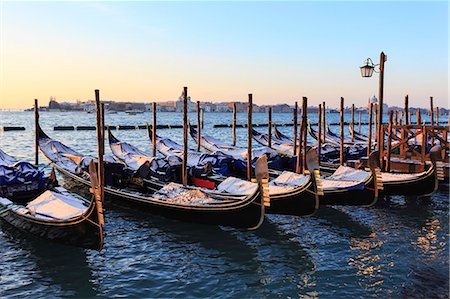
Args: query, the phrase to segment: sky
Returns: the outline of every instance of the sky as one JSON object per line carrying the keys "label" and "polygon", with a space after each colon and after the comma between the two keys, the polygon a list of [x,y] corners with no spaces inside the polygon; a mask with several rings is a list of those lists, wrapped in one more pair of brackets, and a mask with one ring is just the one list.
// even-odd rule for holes
{"label": "sky", "polygon": [[449,64],[448,39],[448,21],[449,9],[447,1],[431,2],[402,1],[348,2],[333,1],[297,2],[116,2],[112,1],[94,2],[18,2],[0,1],[0,109],[31,107],[36,97],[44,106],[52,95],[59,101],[92,100],[95,89],[100,89],[102,100],[151,102],[177,99],[185,85],[192,100],[211,101],[246,101],[248,93],[252,93],[254,104],[293,103],[304,96],[308,97],[310,106],[326,101],[329,106],[337,107],[341,96],[347,105],[365,106],[369,97],[378,94],[378,73],[371,78],[362,78],[359,68],[369,56],[377,64],[383,50],[388,58],[385,67],[385,104],[402,106],[405,94],[409,95],[410,106],[429,107],[429,97],[434,96],[434,106],[448,107]]}

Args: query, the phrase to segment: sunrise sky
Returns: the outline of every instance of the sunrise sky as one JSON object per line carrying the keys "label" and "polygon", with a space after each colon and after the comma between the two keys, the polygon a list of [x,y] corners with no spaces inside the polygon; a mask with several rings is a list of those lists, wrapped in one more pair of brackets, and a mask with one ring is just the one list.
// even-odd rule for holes
{"label": "sunrise sky", "polygon": [[192,99],[219,101],[246,100],[248,93],[252,93],[256,104],[291,103],[307,95],[312,106],[325,99],[332,106],[337,106],[339,97],[343,96],[348,104],[365,105],[368,97],[377,94],[378,74],[368,79],[361,78],[359,68],[368,56],[378,63],[381,50],[387,54],[385,81],[385,103],[402,106],[404,95],[409,94],[411,106],[428,107],[429,96],[434,96],[435,106],[448,107],[448,5],[447,1],[435,2],[335,2],[84,2],[1,2],[0,73],[0,108],[29,108],[36,97],[45,105],[51,95],[61,101],[91,100],[95,89],[100,89],[102,98],[120,101],[154,101],[173,100],[179,96],[183,86],[188,86]]}

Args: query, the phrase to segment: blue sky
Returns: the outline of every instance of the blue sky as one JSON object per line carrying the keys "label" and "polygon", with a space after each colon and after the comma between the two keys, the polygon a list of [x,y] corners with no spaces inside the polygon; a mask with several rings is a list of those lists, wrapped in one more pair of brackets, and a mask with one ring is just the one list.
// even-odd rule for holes
{"label": "blue sky", "polygon": [[364,105],[368,97],[377,93],[378,75],[368,79],[361,78],[359,68],[368,56],[378,63],[380,51],[387,53],[385,84],[385,101],[392,105],[402,105],[404,95],[409,93],[411,105],[428,107],[428,96],[435,96],[435,106],[448,107],[448,2],[327,2],[25,2],[2,2],[1,87],[1,107],[28,107],[30,99],[39,98],[45,102],[52,95],[61,100],[91,99],[95,88],[101,89],[103,97],[108,99],[146,101],[175,99],[184,85],[195,99],[221,101],[245,100],[248,93],[253,93],[255,103],[262,104],[292,102],[307,95],[312,106],[325,100],[332,106],[337,106],[339,97],[343,96],[348,104]]}

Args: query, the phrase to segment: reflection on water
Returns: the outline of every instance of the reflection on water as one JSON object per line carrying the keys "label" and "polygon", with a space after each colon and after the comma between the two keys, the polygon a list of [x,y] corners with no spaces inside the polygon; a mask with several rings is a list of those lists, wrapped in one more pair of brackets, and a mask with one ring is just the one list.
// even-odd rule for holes
{"label": "reflection on water", "polygon": [[[133,208],[120,207],[107,201],[105,205],[105,248],[100,252],[73,248],[44,241],[20,232],[0,221],[0,297],[61,297],[231,297],[236,298],[259,297],[342,298],[362,297],[403,298],[448,298],[449,262],[448,227],[448,184],[428,198],[393,196],[371,208],[353,207],[335,207],[322,209],[313,217],[296,217],[268,215],[263,226],[255,232],[193,224],[167,219]],[[91,154],[96,152],[95,131],[53,132],[54,125],[94,125],[96,116],[83,113],[41,113],[42,125],[49,135],[84,153]],[[32,113],[12,113],[0,112],[0,125],[23,125],[27,131],[0,133],[0,148],[20,158],[33,160],[33,124]],[[231,141],[231,128],[212,129],[212,124],[231,121],[231,114],[206,113],[204,131],[227,142]],[[133,143],[144,150],[151,151],[146,130],[116,131],[117,138]],[[118,113],[105,116],[108,124],[143,124],[151,119],[150,113],[133,116]],[[178,124],[181,115],[160,113],[157,121],[162,124]],[[159,134],[181,141],[181,129],[160,130]],[[291,114],[274,114],[274,122],[291,122]],[[246,129],[238,129],[238,144],[246,144]],[[81,191],[76,185],[59,176],[59,180],[65,185]],[[265,114],[255,114],[255,123],[267,122]],[[238,113],[238,123],[244,123],[247,115]],[[292,127],[280,127],[283,133],[292,134]],[[339,114],[330,114],[329,121],[338,121]],[[46,160],[40,155],[41,166],[48,169]],[[310,115],[313,123],[317,115]],[[196,121],[193,113],[190,121]]]}

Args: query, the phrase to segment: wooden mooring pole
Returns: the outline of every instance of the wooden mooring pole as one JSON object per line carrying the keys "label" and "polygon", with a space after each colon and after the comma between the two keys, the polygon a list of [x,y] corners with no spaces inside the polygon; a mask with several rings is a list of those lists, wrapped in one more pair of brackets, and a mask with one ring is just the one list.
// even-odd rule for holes
{"label": "wooden mooring pole", "polygon": [[201,136],[201,114],[200,101],[197,101],[197,152],[200,152]]}
{"label": "wooden mooring pole", "polygon": [[369,115],[368,132],[368,143],[367,152],[367,156],[368,158],[371,152],[372,140],[372,123],[373,107],[373,103],[370,103],[369,110]]}
{"label": "wooden mooring pole", "polygon": [[351,109],[352,114],[351,127],[352,131],[351,129],[351,136],[353,142],[354,140],[354,133],[355,125],[354,127],[355,111],[355,106],[356,105],[352,104],[352,111]]}
{"label": "wooden mooring pole", "polygon": [[247,180],[251,181],[252,173],[252,113],[253,107],[252,98],[252,94],[248,94],[248,132],[247,139],[248,137],[247,154]]}
{"label": "wooden mooring pole", "polygon": [[233,107],[232,122],[232,132],[233,146],[237,145],[236,144],[236,103],[233,103]]}
{"label": "wooden mooring pole", "polygon": [[436,124],[439,125],[439,116],[440,110],[439,112],[439,107],[436,107]]}
{"label": "wooden mooring pole", "polygon": [[187,186],[187,181],[188,173],[187,169],[188,137],[188,119],[187,115],[188,107],[188,88],[184,86],[183,97],[183,142],[182,175],[182,182],[183,186]]}
{"label": "wooden mooring pole", "polygon": [[155,158],[156,156],[156,130],[157,126],[156,109],[156,102],[153,102],[152,105],[152,132],[151,136],[152,144],[152,153]]}
{"label": "wooden mooring pole", "polygon": [[38,101],[38,99],[35,99],[34,102],[34,120],[35,134],[34,138],[35,144],[35,165],[38,166],[39,164],[39,132],[38,128],[39,120]]}
{"label": "wooden mooring pole", "polygon": [[430,100],[430,123],[432,127],[434,124],[434,111],[433,102],[433,98],[431,95]]}
{"label": "wooden mooring pole", "polygon": [[342,96],[340,99],[340,165],[343,165],[344,163],[344,99]]}
{"label": "wooden mooring pole", "polygon": [[416,112],[416,119],[417,125],[420,125],[421,123],[421,112],[419,107]]}
{"label": "wooden mooring pole", "polygon": [[100,98],[99,89],[95,90],[96,114],[96,129],[98,148],[98,163],[97,167],[98,171],[98,179],[100,191],[101,198],[104,198],[104,164],[103,160],[104,154],[104,147],[105,149],[104,142],[105,141],[104,134],[105,130],[104,129],[104,105],[100,102]]}
{"label": "wooden mooring pole", "polygon": [[[326,133],[326,125],[327,125],[325,117],[326,117],[326,113],[325,102],[324,100],[322,103],[322,142],[325,143],[326,143],[326,137],[325,139]],[[319,137],[320,139],[320,136]]]}
{"label": "wooden mooring pole", "polygon": [[302,139],[303,143],[301,147],[302,147],[302,173],[305,174],[305,170],[307,169],[306,164],[307,141],[307,97],[303,97],[302,102]]}
{"label": "wooden mooring pole", "polygon": [[409,107],[408,108],[409,104],[409,99],[408,95],[406,95],[404,101],[404,107],[405,121],[405,125],[409,125],[410,124],[410,120]]}
{"label": "wooden mooring pole", "polygon": [[391,153],[392,145],[392,134],[393,116],[393,111],[391,110],[389,114],[388,133],[388,140],[386,158],[386,167],[385,169],[388,173],[390,170]]}
{"label": "wooden mooring pole", "polygon": [[297,100],[294,105],[293,116],[293,135],[294,149],[294,153],[298,152],[297,151],[298,144],[297,143],[297,136],[298,116],[298,105]]}
{"label": "wooden mooring pole", "polygon": [[272,145],[272,107],[269,107],[268,110],[268,146],[271,147]]}

